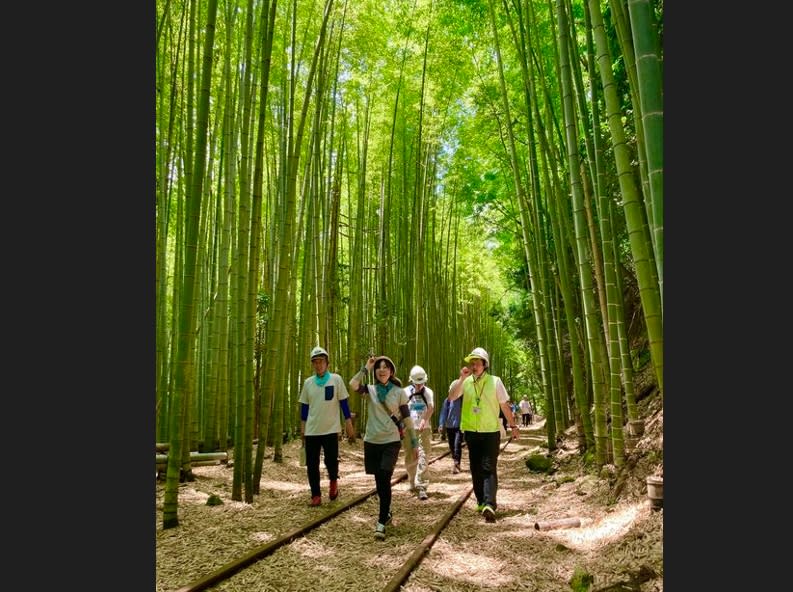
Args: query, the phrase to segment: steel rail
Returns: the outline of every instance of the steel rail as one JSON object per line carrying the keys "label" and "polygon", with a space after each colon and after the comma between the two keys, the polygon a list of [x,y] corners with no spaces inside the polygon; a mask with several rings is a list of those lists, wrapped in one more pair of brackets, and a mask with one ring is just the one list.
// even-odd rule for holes
{"label": "steel rail", "polygon": [[[296,528],[224,565],[199,579],[174,591],[175,592],[198,592],[225,580],[254,563],[270,555],[279,549],[366,500],[377,493],[375,487],[327,513]],[[473,487],[469,486],[466,490],[432,527],[429,533],[386,585],[382,592],[396,592],[402,584],[418,566],[437,538],[456,514],[473,491]],[[431,464],[449,455],[450,451],[448,450],[430,460],[427,464]],[[391,481],[393,486],[407,478],[406,471]],[[501,448],[502,453],[512,439],[511,438]]]}

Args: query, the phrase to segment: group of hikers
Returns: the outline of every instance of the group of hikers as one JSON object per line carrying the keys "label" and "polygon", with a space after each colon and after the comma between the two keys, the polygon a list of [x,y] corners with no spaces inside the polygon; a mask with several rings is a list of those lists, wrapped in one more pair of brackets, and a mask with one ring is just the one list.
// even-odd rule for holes
{"label": "group of hikers", "polygon": [[[349,389],[339,374],[329,372],[329,354],[324,348],[317,346],[310,353],[314,374],[305,380],[300,395],[301,433],[312,506],[320,506],[322,502],[319,465],[321,451],[330,482],[329,498],[334,501],[339,495],[339,467],[338,446],[341,427],[340,412],[344,419],[344,429],[349,440],[355,442],[355,432],[348,400],[351,392],[358,393],[369,403],[364,438],[364,472],[374,476],[379,502],[379,511],[374,534],[377,539],[385,539],[386,527],[391,521],[392,479],[401,447],[405,447],[405,464],[410,490],[421,500],[428,499],[429,471],[428,464],[432,438],[432,419],[435,408],[435,392],[427,386],[427,372],[419,365],[413,366],[409,374],[410,385],[403,387],[393,360],[385,355],[371,355],[349,382]],[[505,420],[504,430],[510,430],[509,437],[516,439],[520,434],[516,419],[519,409],[524,427],[531,422],[531,407],[525,396],[516,407],[512,404],[502,379],[489,373],[490,363],[489,353],[477,346],[465,359],[459,377],[452,381],[441,407],[438,426],[441,436],[446,438],[453,461],[453,473],[460,473],[463,440],[469,454],[469,468],[478,511],[488,523],[496,521],[498,479],[497,468],[501,437],[500,418]]]}

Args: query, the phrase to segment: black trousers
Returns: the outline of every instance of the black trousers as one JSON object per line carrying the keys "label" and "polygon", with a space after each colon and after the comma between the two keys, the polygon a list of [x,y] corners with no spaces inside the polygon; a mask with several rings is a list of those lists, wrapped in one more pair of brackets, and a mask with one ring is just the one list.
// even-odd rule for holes
{"label": "black trousers", "polygon": [[338,458],[338,433],[332,433],[330,434],[311,436],[305,436],[306,467],[307,475],[312,497],[321,495],[320,484],[320,471],[319,467],[320,455],[320,450],[323,450],[324,462],[330,480],[337,480],[339,475],[338,470],[339,465]]}
{"label": "black trousers", "polygon": [[448,446],[455,465],[459,465],[461,461],[462,446],[463,440],[463,432],[457,427],[447,427],[445,428]]}
{"label": "black trousers", "polygon": [[375,444],[364,441],[364,467],[366,473],[374,475],[376,488],[379,500],[378,523],[385,524],[391,507],[392,493],[391,480],[401,446],[401,441],[382,444]]}
{"label": "black trousers", "polygon": [[488,504],[495,510],[497,506],[496,498],[498,486],[497,463],[500,450],[500,432],[477,432],[465,431],[465,440],[469,455],[469,461],[474,493],[477,501],[477,505]]}

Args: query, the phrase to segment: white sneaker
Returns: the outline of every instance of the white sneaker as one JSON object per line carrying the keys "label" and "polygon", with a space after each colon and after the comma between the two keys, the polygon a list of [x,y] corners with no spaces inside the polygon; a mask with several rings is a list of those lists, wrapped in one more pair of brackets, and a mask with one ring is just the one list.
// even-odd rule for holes
{"label": "white sneaker", "polygon": [[375,533],[375,538],[379,539],[380,540],[384,540],[385,538],[385,525],[382,524],[378,522],[376,526]]}
{"label": "white sneaker", "polygon": [[428,499],[428,496],[425,490],[424,489],[420,489],[418,493],[418,497],[420,500],[424,500]]}

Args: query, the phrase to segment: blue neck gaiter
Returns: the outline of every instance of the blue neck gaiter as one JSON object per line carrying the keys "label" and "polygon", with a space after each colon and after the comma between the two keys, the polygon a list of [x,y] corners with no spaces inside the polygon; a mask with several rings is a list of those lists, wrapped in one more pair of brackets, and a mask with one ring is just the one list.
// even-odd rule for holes
{"label": "blue neck gaiter", "polygon": [[389,381],[386,385],[378,382],[376,385],[376,389],[378,400],[382,403],[384,402],[388,393],[394,384]]}
{"label": "blue neck gaiter", "polygon": [[329,379],[330,375],[329,371],[326,370],[323,375],[316,375],[315,373],[314,377],[315,383],[319,386],[324,386]]}

